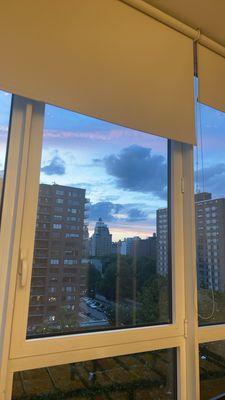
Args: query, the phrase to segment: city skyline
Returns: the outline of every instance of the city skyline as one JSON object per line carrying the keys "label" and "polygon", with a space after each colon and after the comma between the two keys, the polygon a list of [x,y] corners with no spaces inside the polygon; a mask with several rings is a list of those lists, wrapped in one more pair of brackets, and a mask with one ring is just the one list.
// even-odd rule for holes
{"label": "city skyline", "polygon": [[[166,194],[166,176],[167,140],[156,136],[136,131],[52,106],[46,105],[41,173],[40,182],[50,184],[54,183],[83,188],[90,199],[90,209],[89,224],[90,234],[93,234],[95,222],[100,215],[110,227],[114,241],[133,236],[139,236],[145,238],[152,236],[156,229],[156,220],[155,213],[158,208],[163,208],[167,207]],[[222,197],[225,180],[225,167],[223,149],[220,144],[225,128],[225,114],[201,104],[198,111],[198,122],[201,113],[202,124],[197,126],[199,135],[203,129],[204,149],[204,163],[202,163],[202,154],[201,149],[194,149],[198,155],[195,162],[196,180],[195,189],[202,191],[211,191],[214,197]],[[0,91],[0,171],[4,168],[11,95]],[[203,180],[202,166],[204,170],[204,178]]]}

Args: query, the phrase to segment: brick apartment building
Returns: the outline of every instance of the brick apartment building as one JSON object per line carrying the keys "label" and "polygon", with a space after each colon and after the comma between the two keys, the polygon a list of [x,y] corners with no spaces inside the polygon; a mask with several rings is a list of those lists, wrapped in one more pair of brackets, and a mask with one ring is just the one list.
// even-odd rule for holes
{"label": "brick apartment building", "polygon": [[79,322],[79,302],[80,296],[86,292],[87,286],[87,226],[85,225],[86,207],[85,190],[77,188],[58,185],[40,184],[37,217],[34,251],[28,326],[28,333],[45,324],[57,324],[60,312],[65,316],[65,320],[72,315],[77,317],[77,325]]}

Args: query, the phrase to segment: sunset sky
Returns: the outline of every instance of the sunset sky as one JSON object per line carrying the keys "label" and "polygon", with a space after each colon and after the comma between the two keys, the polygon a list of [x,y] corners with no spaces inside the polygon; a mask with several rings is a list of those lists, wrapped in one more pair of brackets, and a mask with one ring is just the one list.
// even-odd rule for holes
{"label": "sunset sky", "polygon": [[[63,185],[86,188],[86,197],[90,199],[89,226],[89,231],[91,235],[96,220],[100,217],[107,223],[114,240],[135,236],[146,237],[151,236],[156,229],[156,209],[167,206],[167,143],[166,139],[135,131],[72,112],[47,105],[45,111],[45,123],[40,182],[50,184],[54,182]],[[203,180],[205,184],[204,190],[212,191],[214,197],[222,197],[225,193],[225,114],[202,105],[198,110],[198,135],[203,137],[203,147],[196,150],[195,165],[195,170],[200,169],[196,174],[196,189],[203,190]],[[4,170],[4,163],[11,96],[0,91],[0,169]],[[204,170],[204,180],[203,179],[202,166]]]}

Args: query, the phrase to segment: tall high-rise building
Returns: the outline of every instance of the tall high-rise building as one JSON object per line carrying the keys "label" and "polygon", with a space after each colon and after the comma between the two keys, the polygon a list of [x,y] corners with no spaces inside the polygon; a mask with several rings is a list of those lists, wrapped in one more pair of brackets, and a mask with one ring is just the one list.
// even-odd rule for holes
{"label": "tall high-rise building", "polygon": [[[213,288],[218,291],[224,291],[225,285],[225,198],[212,199],[211,193],[205,192],[203,193],[196,193],[195,198],[196,238],[196,254],[198,277],[198,285],[207,289]],[[167,209],[159,209],[157,212],[157,270],[159,274],[166,275],[168,268],[168,230]]]}
{"label": "tall high-rise building", "polygon": [[73,315],[78,324],[79,304],[80,296],[84,294],[87,288],[87,248],[86,244],[87,238],[87,228],[85,224],[85,212],[86,207],[85,190],[67,186],[40,184],[38,204],[32,275],[30,303],[29,311],[28,330],[32,332],[35,327],[41,326],[45,323],[57,323],[62,313],[65,320]]}
{"label": "tall high-rise building", "polygon": [[90,252],[92,256],[96,257],[100,257],[107,256],[112,254],[112,236],[109,231],[108,226],[103,222],[101,218],[99,218],[99,219],[96,223],[94,233],[91,238],[90,245]]}
{"label": "tall high-rise building", "polygon": [[163,209],[158,209],[156,213],[156,225],[157,247],[157,251],[156,249],[157,255],[157,272],[161,275],[167,275],[168,269],[168,224],[167,209],[165,208]]}
{"label": "tall high-rise building", "polygon": [[225,287],[225,198],[212,199],[210,193],[202,193],[202,197],[199,197],[199,193],[195,198],[196,224],[197,263],[198,273],[198,284],[202,287],[209,288],[213,288],[218,291],[224,291]]}

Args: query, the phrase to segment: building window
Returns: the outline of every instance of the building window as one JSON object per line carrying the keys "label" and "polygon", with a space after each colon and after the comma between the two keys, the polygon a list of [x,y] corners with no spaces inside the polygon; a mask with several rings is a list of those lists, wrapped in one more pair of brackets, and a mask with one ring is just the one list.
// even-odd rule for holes
{"label": "building window", "polygon": [[48,289],[49,293],[56,293],[57,292],[57,288],[55,287],[51,287],[51,285]]}
{"label": "building window", "polygon": [[76,265],[77,264],[77,260],[73,259],[64,259],[64,265]]}
{"label": "building window", "polygon": [[54,211],[59,212],[63,212],[63,207],[54,207]]}
{"label": "building window", "polygon": [[59,259],[50,259],[50,264],[53,265],[59,265]]}
{"label": "building window", "polygon": [[56,201],[57,204],[63,204],[64,202],[65,201],[61,198],[57,198]]}
{"label": "building window", "polygon": [[68,216],[70,217],[66,217],[66,221],[70,221],[68,222],[72,221],[76,221],[77,219],[77,218],[73,216]]}
{"label": "building window", "polygon": [[52,217],[56,220],[61,221],[63,217],[61,216],[63,215],[55,215]]}
{"label": "building window", "polygon": [[77,213],[77,209],[73,208],[69,208],[66,210],[70,213],[75,214]]}
{"label": "building window", "polygon": [[79,234],[71,233],[66,233],[65,236],[65,238],[78,238],[81,236]]}
{"label": "building window", "polygon": [[60,224],[53,224],[53,229],[62,229],[62,225]]}
{"label": "building window", "polygon": [[62,190],[56,190],[56,195],[59,195],[63,196],[64,195],[64,191]]}

